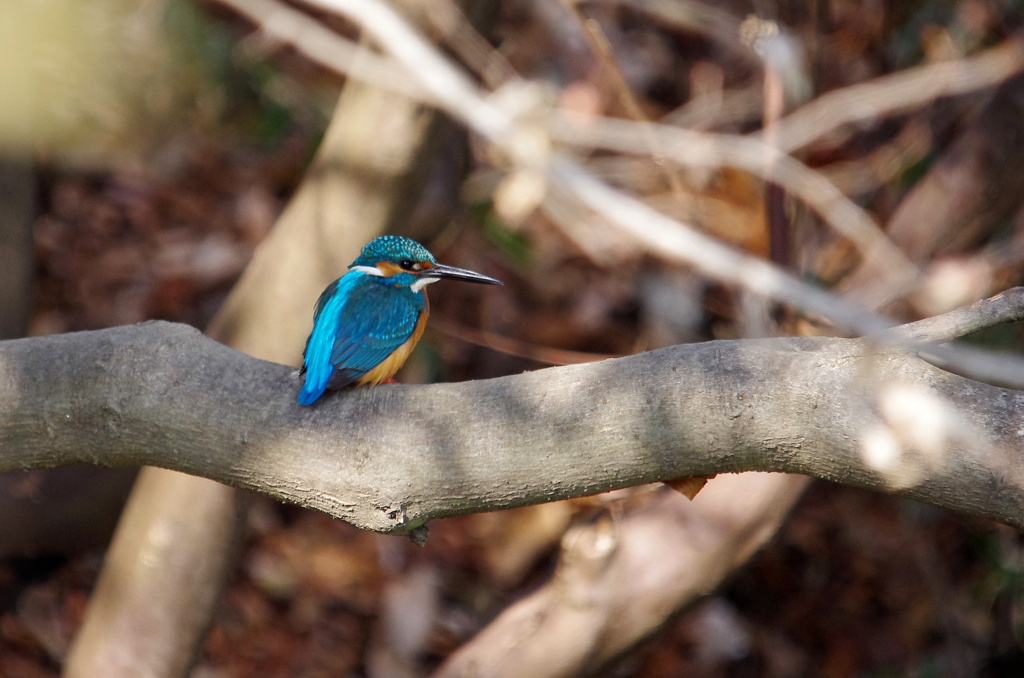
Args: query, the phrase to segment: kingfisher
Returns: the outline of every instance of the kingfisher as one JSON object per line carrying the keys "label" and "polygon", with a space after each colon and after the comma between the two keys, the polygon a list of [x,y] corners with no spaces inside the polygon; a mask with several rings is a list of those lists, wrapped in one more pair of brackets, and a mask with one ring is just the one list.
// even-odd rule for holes
{"label": "kingfisher", "polygon": [[327,390],[349,386],[376,385],[391,378],[405,362],[422,335],[429,315],[429,303],[424,287],[443,278],[486,284],[501,285],[499,280],[470,270],[440,264],[424,246],[409,238],[391,235],[374,238],[364,247],[345,275],[331,283],[320,296],[314,310],[313,329],[306,342],[300,374],[305,380],[296,400],[303,406],[310,406]]}

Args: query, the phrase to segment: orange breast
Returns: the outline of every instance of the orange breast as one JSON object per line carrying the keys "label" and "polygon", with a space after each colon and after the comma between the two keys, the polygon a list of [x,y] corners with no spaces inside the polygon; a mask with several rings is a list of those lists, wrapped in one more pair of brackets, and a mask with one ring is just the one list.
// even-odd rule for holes
{"label": "orange breast", "polygon": [[421,338],[424,331],[429,313],[429,304],[426,304],[420,315],[415,328],[408,340],[401,345],[380,363],[354,382],[355,386],[375,386],[392,377],[404,364]]}

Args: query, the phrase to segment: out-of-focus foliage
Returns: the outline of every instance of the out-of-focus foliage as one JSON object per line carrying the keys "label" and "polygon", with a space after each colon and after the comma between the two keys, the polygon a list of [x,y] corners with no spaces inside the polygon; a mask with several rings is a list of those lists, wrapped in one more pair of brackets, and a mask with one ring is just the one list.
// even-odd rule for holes
{"label": "out-of-focus foliage", "polygon": [[0,86],[11,95],[0,109],[0,148],[9,153],[34,153],[43,172],[42,212],[35,229],[38,265],[36,311],[30,331],[35,334],[102,327],[156,317],[202,325],[209,319],[295,187],[320,138],[340,83],[305,62],[272,60],[260,43],[241,41],[237,28],[213,17],[194,2],[100,0],[94,3],[19,0],[0,5],[0,31],[8,31],[13,39],[4,45],[16,58],[0,61]]}
{"label": "out-of-focus foliage", "polygon": [[255,50],[240,47],[237,34],[205,14],[192,2],[105,0],[84,3],[73,0],[14,0],[0,4],[0,90],[5,104],[0,109],[0,148],[12,151],[43,153],[43,157],[93,166],[132,160],[152,167],[153,160],[173,163],[174,146],[181,136],[217,129],[226,134],[256,134],[269,146],[284,139],[296,116],[322,126],[332,101],[329,94],[338,85],[315,85],[312,79],[301,85]]}

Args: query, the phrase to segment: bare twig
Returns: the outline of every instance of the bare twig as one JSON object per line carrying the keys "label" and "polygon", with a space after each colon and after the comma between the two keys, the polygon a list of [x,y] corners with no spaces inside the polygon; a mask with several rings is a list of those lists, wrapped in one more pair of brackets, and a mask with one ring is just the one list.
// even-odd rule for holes
{"label": "bare twig", "polygon": [[893,323],[823,291],[801,282],[766,261],[742,254],[695,230],[679,228],[678,222],[639,202],[622,196],[571,162],[558,160],[552,164],[551,172],[560,186],[566,187],[572,196],[620,228],[628,230],[636,239],[663,256],[686,263],[712,278],[747,289],[763,296],[796,306],[828,318],[839,319],[844,326],[856,328],[863,333],[876,333]]}
{"label": "bare twig", "polygon": [[[391,56],[419,79],[421,91],[426,91],[433,103],[462,121],[477,133],[497,144],[507,143],[515,130],[508,114],[486,99],[481,91],[470,79],[434,48],[396,12],[379,0],[305,0],[308,4],[346,17],[358,24],[368,35],[374,37]],[[329,67],[345,71],[337,56],[327,53],[322,58],[314,57]],[[233,3],[240,0],[226,0]]]}
{"label": "bare twig", "polygon": [[432,318],[430,328],[440,332],[456,340],[486,347],[505,354],[524,358],[549,365],[566,365],[596,362],[623,356],[559,349],[530,343],[504,336],[497,333],[462,325],[457,326],[439,319]]}
{"label": "bare twig", "polygon": [[465,64],[487,87],[494,89],[518,79],[518,75],[502,53],[491,46],[467,17],[467,11],[470,15],[483,11],[493,11],[485,3],[469,3],[466,13],[452,0],[435,0],[427,4],[410,3],[412,7],[421,11],[425,21],[440,33],[443,44]]}
{"label": "bare twig", "polygon": [[944,314],[897,327],[886,333],[897,339],[912,342],[940,342],[949,341],[1000,324],[1024,320],[1024,288],[1016,287],[989,298]]}
{"label": "bare twig", "polygon": [[737,42],[741,21],[728,11],[711,3],[697,2],[679,2],[675,0],[580,0],[579,4],[609,4],[629,6],[633,10],[647,14],[669,25],[686,31],[703,33],[717,42],[722,48],[735,51],[745,56],[752,57],[751,53]]}
{"label": "bare twig", "polygon": [[[620,215],[649,217],[654,210],[640,207],[640,203],[601,184],[571,160],[556,153],[549,156],[538,155],[532,138],[539,132],[530,125],[519,126],[523,99],[503,90],[490,98],[431,46],[396,13],[376,0],[308,0],[309,4],[347,16],[380,41],[395,60],[418,75],[431,100],[501,149],[515,166],[541,171],[557,184],[572,176],[573,184],[564,186],[571,194],[588,185],[592,194],[600,189],[604,201],[612,203]],[[703,134],[659,126],[658,137],[667,147],[666,154],[679,161],[708,166],[728,164],[763,173],[766,159],[772,159],[773,179],[810,204],[863,248],[885,250],[887,243],[871,219],[822,177],[807,170],[799,162],[756,140]],[[665,232],[682,231],[689,247],[674,249],[674,256],[711,275],[728,274],[720,279],[744,286],[758,294],[818,313],[840,325],[867,334],[891,323],[860,310],[834,301],[822,303],[829,296],[761,260],[730,249],[668,217],[656,215]],[[591,144],[631,152],[643,144],[644,124],[605,120],[593,130],[581,130],[555,118],[543,132],[575,144]],[[326,52],[315,57],[325,66],[346,72],[348,52],[334,56]],[[755,272],[742,275],[703,265],[708,259],[728,260],[730,269],[749,268]],[[664,243],[648,236],[642,240],[657,253]],[[894,271],[904,271],[898,252],[890,252]],[[633,235],[644,229],[643,222],[634,222],[625,229]],[[240,0],[222,0],[234,4]]]}
{"label": "bare twig", "polygon": [[318,63],[330,62],[340,71],[389,91],[416,96],[426,100],[430,94],[421,87],[418,78],[392,60],[380,56],[350,41],[301,12],[274,0],[216,0],[260,25],[263,34],[270,38],[293,46],[312,60]]}
{"label": "bare twig", "polygon": [[775,128],[765,129],[761,134],[775,133],[780,149],[791,152],[846,126],[862,123],[873,123],[889,115],[897,114],[928,103],[940,97],[962,94],[992,87],[1004,81],[1024,68],[1024,43],[1017,37],[975,56],[955,61],[920,66],[884,76],[860,85],[851,86],[823,95],[782,119]]}
{"label": "bare twig", "polygon": [[645,148],[663,176],[670,191],[675,195],[684,194],[683,184],[675,168],[667,164],[659,150],[657,140],[646,124],[652,122],[644,112],[629,86],[612,50],[607,37],[596,20],[587,18],[574,0],[562,0],[579,24],[589,47],[597,59],[599,64],[611,83],[624,110],[631,119],[641,124],[646,133]]}
{"label": "bare twig", "polygon": [[[684,165],[711,168],[725,165],[739,168],[775,181],[796,197],[804,201],[841,234],[848,238],[864,253],[875,253],[888,262],[891,276],[901,279],[916,276],[916,268],[891,244],[871,217],[844,195],[821,174],[760,140],[733,135],[712,134],[652,124],[651,128],[665,157]],[[644,132],[628,122],[609,119],[594,120],[585,127],[571,124],[556,116],[548,126],[553,136],[561,142],[578,146],[603,148],[633,155],[641,147]],[[695,251],[690,258],[697,259],[702,256]],[[845,324],[848,318],[838,322]]]}

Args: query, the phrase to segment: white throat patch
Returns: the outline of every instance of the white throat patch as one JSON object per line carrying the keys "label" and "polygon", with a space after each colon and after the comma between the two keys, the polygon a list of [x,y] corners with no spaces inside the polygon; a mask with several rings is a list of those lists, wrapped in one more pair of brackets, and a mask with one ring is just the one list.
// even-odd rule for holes
{"label": "white throat patch", "polygon": [[421,277],[416,280],[409,288],[414,292],[419,292],[427,285],[437,282],[441,278],[431,277]]}

